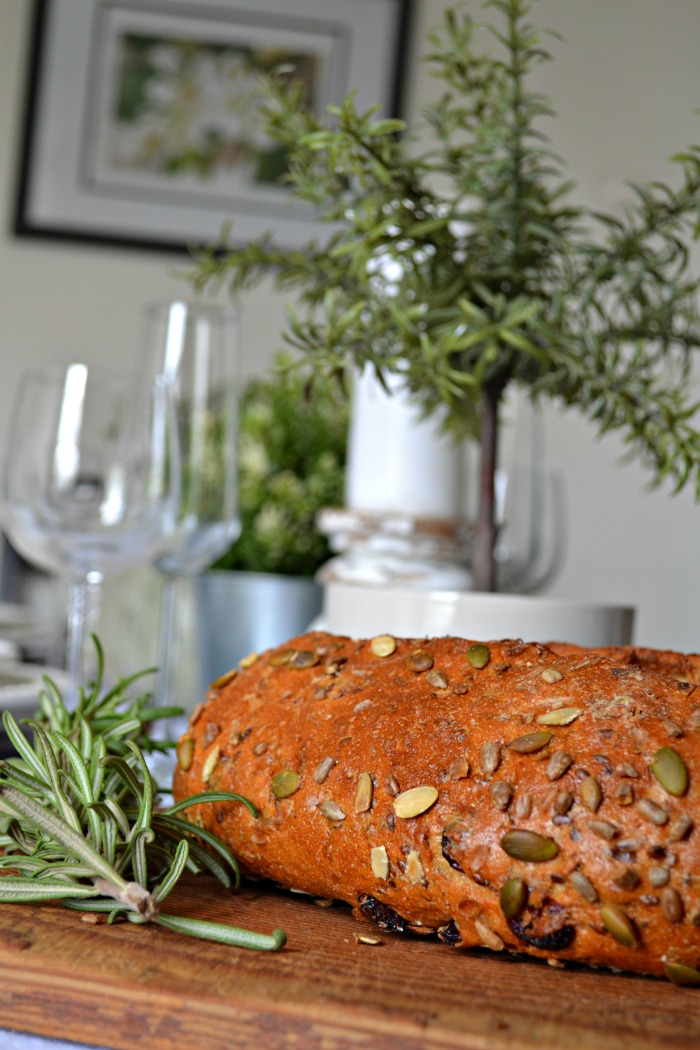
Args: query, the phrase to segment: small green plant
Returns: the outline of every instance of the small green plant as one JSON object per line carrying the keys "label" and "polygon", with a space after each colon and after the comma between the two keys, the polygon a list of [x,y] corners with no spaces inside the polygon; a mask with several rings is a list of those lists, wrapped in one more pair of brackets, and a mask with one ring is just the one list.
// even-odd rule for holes
{"label": "small green plant", "polygon": [[103,652],[97,641],[98,671],[94,682],[81,689],[76,708],[68,710],[56,685],[48,677],[39,695],[37,718],[24,721],[32,736],[31,742],[8,710],[3,713],[3,726],[16,755],[0,763],[0,903],[61,901],[67,908],[108,913],[112,921],[119,917],[135,923],[152,922],[181,933],[226,944],[262,950],[278,950],[286,942],[283,930],[262,934],[221,923],[182,917],[163,910],[162,905],[185,872],[213,874],[225,888],[240,884],[238,864],[230,850],[210,834],[179,815],[194,803],[243,804],[257,817],[256,807],[244,797],[230,792],[205,792],[170,806],[162,806],[143,753],[169,746],[153,744],[148,735],[149,722],[178,713],[178,709],[153,709],[149,692],[131,696],[128,688],[142,675],[138,674],[117,683],[113,688],[103,690]]}
{"label": "small green plant", "polygon": [[680,184],[631,185],[629,202],[622,218],[598,214],[571,202],[571,186],[540,125],[553,114],[548,100],[528,87],[528,77],[550,56],[543,46],[543,32],[527,20],[534,5],[526,0],[486,0],[494,19],[482,27],[465,10],[448,9],[441,27],[432,36],[427,61],[444,92],[427,110],[425,125],[411,132],[400,122],[357,111],[353,95],[319,119],[303,108],[300,89],[291,88],[282,75],[268,82],[267,132],[290,153],[288,181],[295,196],[313,206],[331,229],[328,238],[291,251],[278,247],[270,236],[238,247],[227,239],[199,257],[192,278],[198,287],[224,283],[235,293],[272,274],[280,288],[295,290],[306,316],[291,312],[287,339],[321,375],[369,365],[379,374],[401,373],[410,392],[427,414],[446,409],[447,425],[457,434],[475,434],[481,447],[480,495],[471,560],[476,590],[495,588],[495,479],[503,400],[514,383],[535,399],[551,399],[580,410],[601,433],[617,430],[658,481],[669,477],[677,490],[690,482],[700,496],[700,433],[688,378],[692,352],[700,347],[699,282],[689,266],[689,246],[698,233],[700,214],[700,147],[691,147],[674,157]]}
{"label": "small green plant", "polygon": [[344,497],[344,470],[347,435],[347,407],[336,382],[323,380],[310,387],[304,383],[298,371],[290,369],[291,359],[279,354],[272,372],[249,381],[242,398],[239,427],[239,502],[242,528],[240,538],[213,568],[304,576],[311,576],[330,556],[327,540],[317,529],[315,522],[317,512],[324,507],[342,505]]}

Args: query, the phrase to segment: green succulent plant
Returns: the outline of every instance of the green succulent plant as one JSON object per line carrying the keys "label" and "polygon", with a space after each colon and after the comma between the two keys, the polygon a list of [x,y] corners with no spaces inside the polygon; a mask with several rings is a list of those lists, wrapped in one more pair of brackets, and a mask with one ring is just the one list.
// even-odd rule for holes
{"label": "green succulent plant", "polygon": [[279,354],[271,371],[249,381],[242,396],[239,421],[239,502],[242,528],[239,539],[213,568],[310,576],[331,556],[326,537],[316,528],[315,519],[319,509],[344,503],[344,473],[348,419],[347,406],[336,381],[323,379],[309,388],[298,371],[291,368],[291,358]]}
{"label": "green succulent plant", "polygon": [[658,482],[669,477],[677,490],[690,483],[700,496],[700,430],[689,378],[692,354],[700,347],[699,282],[689,263],[689,249],[700,228],[700,147],[691,147],[673,157],[679,184],[630,184],[630,198],[621,218],[598,214],[572,201],[572,188],[541,127],[552,112],[548,99],[529,87],[529,76],[551,57],[543,45],[544,32],[528,21],[534,5],[526,0],[486,0],[492,19],[483,26],[464,8],[447,10],[425,59],[444,88],[418,128],[357,110],[353,94],[319,118],[303,108],[300,92],[280,77],[268,79],[267,132],[289,152],[288,182],[295,197],[312,205],[329,228],[328,237],[288,251],[268,236],[238,247],[225,233],[220,244],[199,255],[192,278],[199,287],[224,284],[235,293],[272,274],[279,288],[295,290],[299,306],[289,313],[288,341],[320,375],[368,365],[380,375],[401,373],[410,392],[427,414],[446,409],[447,424],[455,433],[476,435],[481,449],[480,496],[472,555],[474,586],[482,591],[495,588],[495,478],[504,396],[514,384],[536,399],[549,399],[582,412],[600,433],[617,430]]}

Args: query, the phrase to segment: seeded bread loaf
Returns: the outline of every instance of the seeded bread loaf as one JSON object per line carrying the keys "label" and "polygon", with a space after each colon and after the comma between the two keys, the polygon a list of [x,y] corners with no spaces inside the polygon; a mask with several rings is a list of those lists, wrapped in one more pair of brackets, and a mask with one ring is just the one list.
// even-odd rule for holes
{"label": "seeded bread loaf", "polygon": [[528,953],[537,956],[667,976],[679,983],[700,982],[700,688],[583,649],[560,655],[543,645],[509,641],[474,643],[458,638],[398,640],[386,635],[362,642],[315,631],[265,653],[214,686],[179,743],[174,793],[177,800],[203,789],[232,789],[250,798],[260,810],[257,821],[238,803],[214,803],[190,808],[189,815],[230,845],[246,873],[318,896],[349,901],[357,915],[391,931],[436,932],[445,943]]}

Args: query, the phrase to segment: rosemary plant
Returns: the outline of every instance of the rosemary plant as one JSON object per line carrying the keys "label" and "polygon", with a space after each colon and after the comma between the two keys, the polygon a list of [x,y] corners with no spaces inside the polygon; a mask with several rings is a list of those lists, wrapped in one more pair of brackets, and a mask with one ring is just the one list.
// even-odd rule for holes
{"label": "rosemary plant", "polygon": [[483,26],[461,5],[447,10],[425,59],[444,90],[419,129],[357,109],[353,94],[320,118],[304,109],[301,91],[282,70],[267,82],[267,131],[289,154],[288,181],[294,196],[314,208],[330,234],[289,251],[269,236],[238,246],[225,231],[220,244],[199,255],[191,277],[198,287],[223,284],[235,293],[271,274],[280,288],[296,290],[303,311],[291,312],[287,340],[317,372],[344,374],[348,364],[399,375],[425,413],[443,412],[452,430],[477,437],[481,452],[480,500],[472,558],[475,589],[494,589],[495,479],[503,398],[511,385],[580,410],[600,432],[616,430],[650,469],[654,480],[670,479],[677,490],[690,483],[700,498],[700,427],[688,377],[691,356],[700,346],[699,282],[689,263],[689,249],[700,228],[700,147],[692,146],[675,156],[677,184],[630,185],[630,199],[621,218],[597,214],[571,201],[571,186],[541,127],[552,112],[549,100],[530,87],[530,76],[551,57],[543,44],[545,33],[528,20],[534,4],[526,0],[485,0],[494,18]]}
{"label": "rosemary plant", "polygon": [[55,683],[47,678],[40,693],[38,718],[24,721],[32,734],[32,743],[9,711],[3,713],[3,725],[17,755],[0,763],[0,902],[58,901],[75,909],[109,912],[110,922],[119,916],[136,923],[153,922],[178,932],[231,945],[261,950],[278,950],[287,940],[282,929],[267,935],[223,924],[173,915],[160,909],[184,872],[213,874],[226,889],[240,884],[238,862],[225,845],[208,832],[187,821],[182,814],[192,804],[206,802],[243,804],[257,817],[256,806],[240,795],[228,792],[205,792],[164,808],[158,806],[159,790],[154,784],[143,752],[168,745],[151,743],[146,727],[156,718],[170,717],[176,710],[150,708],[150,693],[129,697],[128,688],[146,671],[123,680],[103,693],[103,655],[97,639],[98,673],[88,688],[81,690],[77,706],[69,712]]}

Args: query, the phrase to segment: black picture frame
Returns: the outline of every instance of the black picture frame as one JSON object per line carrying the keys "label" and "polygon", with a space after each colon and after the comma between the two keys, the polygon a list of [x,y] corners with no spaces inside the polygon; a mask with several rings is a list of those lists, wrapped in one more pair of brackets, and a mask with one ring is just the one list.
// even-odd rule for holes
{"label": "black picture frame", "polygon": [[[251,95],[252,69],[271,56],[291,56],[305,68],[319,110],[357,89],[359,107],[377,104],[384,115],[401,115],[413,0],[54,0],[35,0],[13,231],[16,236],[182,253],[216,241],[225,222],[232,221],[232,238],[242,242],[270,230],[284,247],[295,247],[314,235],[315,216],[265,175],[270,166],[254,107],[244,108]],[[183,132],[186,87],[197,72],[205,113],[191,119],[189,133]],[[236,93],[215,109],[232,83]]]}

